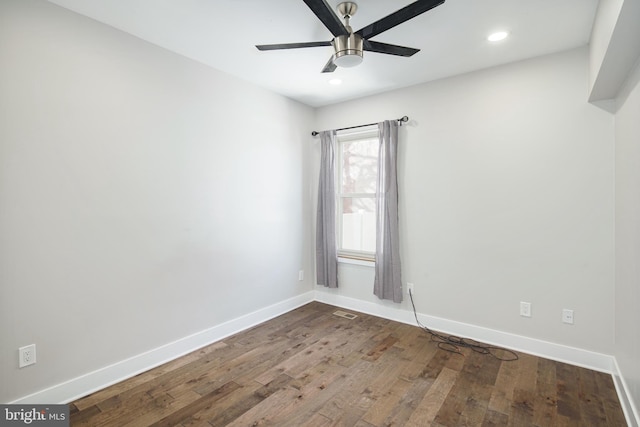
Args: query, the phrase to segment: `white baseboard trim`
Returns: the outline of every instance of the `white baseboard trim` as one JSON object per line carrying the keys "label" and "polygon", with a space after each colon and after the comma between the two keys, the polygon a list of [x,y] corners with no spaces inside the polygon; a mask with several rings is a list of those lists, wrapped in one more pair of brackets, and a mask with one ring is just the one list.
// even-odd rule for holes
{"label": "white baseboard trim", "polygon": [[[612,356],[513,334],[437,317],[422,314],[418,314],[418,319],[423,324],[434,330],[457,336],[469,338],[489,344],[503,347],[557,361],[611,374],[615,371],[614,360]],[[379,304],[320,291],[316,291],[315,300],[347,309],[354,310],[384,318],[408,324],[417,325],[413,312]]]}
{"label": "white baseboard trim", "polygon": [[629,427],[640,427],[640,413],[635,405],[625,380],[621,373],[616,359],[614,357],[614,372],[612,375],[614,383],[627,423]]}
{"label": "white baseboard trim", "polygon": [[157,348],[121,361],[62,383],[23,397],[8,403],[15,404],[68,403],[82,397],[180,357],[219,340],[247,329],[290,311],[314,300],[314,290],[253,312],[167,344]]}

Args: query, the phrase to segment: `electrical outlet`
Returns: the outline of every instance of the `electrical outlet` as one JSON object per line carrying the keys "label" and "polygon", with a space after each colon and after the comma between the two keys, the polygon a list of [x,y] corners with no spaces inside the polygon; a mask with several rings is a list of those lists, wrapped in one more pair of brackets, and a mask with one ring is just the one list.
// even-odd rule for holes
{"label": "electrical outlet", "polygon": [[407,283],[407,294],[415,294],[414,289],[414,284],[412,283]]}
{"label": "electrical outlet", "polygon": [[573,310],[569,309],[563,309],[562,314],[562,319],[563,323],[570,324],[574,324],[574,315]]}
{"label": "electrical outlet", "polygon": [[19,366],[20,368],[28,366],[36,363],[36,347],[35,343],[30,345],[19,348]]}
{"label": "electrical outlet", "polygon": [[520,315],[524,317],[531,317],[531,303],[527,302],[520,302]]}
{"label": "electrical outlet", "polygon": [[304,270],[299,270],[299,274],[298,279],[299,281],[303,281],[304,279]]}

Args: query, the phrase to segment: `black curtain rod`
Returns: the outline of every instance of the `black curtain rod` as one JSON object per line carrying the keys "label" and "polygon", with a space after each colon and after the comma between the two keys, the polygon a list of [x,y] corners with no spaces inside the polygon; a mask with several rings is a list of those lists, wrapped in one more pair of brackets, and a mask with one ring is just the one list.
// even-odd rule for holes
{"label": "black curtain rod", "polygon": [[[369,126],[375,125],[378,123],[369,123],[371,124],[367,124],[336,129],[336,131],[347,130],[352,129]],[[402,118],[396,119],[401,124],[402,122],[406,122],[409,120],[408,116],[403,116]],[[316,131],[311,131],[311,135],[315,137],[320,133]]]}

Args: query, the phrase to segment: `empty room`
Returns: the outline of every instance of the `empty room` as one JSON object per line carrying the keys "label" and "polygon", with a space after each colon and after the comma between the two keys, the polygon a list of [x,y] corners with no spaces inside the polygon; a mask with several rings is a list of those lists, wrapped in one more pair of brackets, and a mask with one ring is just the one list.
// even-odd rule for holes
{"label": "empty room", "polygon": [[175,426],[494,426],[640,426],[640,0],[361,0],[353,3],[339,0],[0,0],[0,425]]}

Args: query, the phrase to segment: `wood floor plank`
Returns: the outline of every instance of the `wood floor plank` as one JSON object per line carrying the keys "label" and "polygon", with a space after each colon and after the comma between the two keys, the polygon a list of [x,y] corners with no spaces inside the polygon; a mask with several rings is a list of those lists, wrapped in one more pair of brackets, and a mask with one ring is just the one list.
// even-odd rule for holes
{"label": "wood floor plank", "polygon": [[361,392],[376,400],[381,398],[389,388],[393,380],[397,378],[405,367],[399,364],[397,359],[402,350],[397,348],[391,348],[382,356],[377,360],[378,363],[374,364],[369,377],[369,381]]}
{"label": "wood floor plank", "polygon": [[623,426],[626,422],[623,411],[616,393],[615,386],[613,382],[613,378],[609,375],[597,371],[594,375],[598,390],[598,395],[602,400],[607,420],[607,425],[613,425],[611,426],[619,425]]}
{"label": "wood floor plank", "polygon": [[[385,338],[380,345],[366,355],[362,360],[375,361],[381,356],[380,351],[392,342],[395,347],[401,351],[395,359],[395,369],[388,378],[388,384],[392,384],[386,391],[383,398],[377,398],[377,400],[365,414],[362,419],[367,422],[374,425],[388,425],[397,418],[396,422],[401,419],[410,417],[401,414],[403,408],[406,408],[406,403],[416,399],[421,399],[426,391],[426,387],[413,387],[416,380],[419,376],[426,361],[430,361],[437,350],[437,347],[425,339],[417,340],[418,333],[424,334],[418,329],[404,325],[397,330],[392,340]],[[426,354],[426,358],[418,357]],[[371,354],[376,354],[372,359]]]}
{"label": "wood floor plank", "polygon": [[414,343],[405,347],[401,357],[402,359],[407,361],[406,368],[399,374],[399,380],[403,380],[409,382],[410,384],[405,393],[401,396],[396,405],[383,422],[384,425],[406,425],[424,397],[435,381],[433,378],[422,376],[425,368],[431,361],[438,350],[437,345],[428,339],[420,329],[415,328],[420,335],[413,335],[406,337]]}
{"label": "wood floor plank", "polygon": [[480,426],[483,424],[485,415],[486,415],[490,391],[487,386],[477,386],[473,388],[476,390],[476,395],[468,397],[467,403],[459,419],[459,425],[468,426]]}
{"label": "wood floor plank", "polygon": [[[70,412],[70,416],[73,417],[75,425],[87,425],[91,419],[96,417],[101,411],[97,406],[93,405],[94,406],[85,407],[81,411],[72,409]],[[71,406],[75,406],[73,403]]]}
{"label": "wood floor plank", "polygon": [[232,381],[225,384],[209,393],[181,408],[152,423],[148,424],[151,427],[171,427],[179,423],[192,414],[200,411],[205,408],[210,407],[216,403],[217,401],[239,389],[241,386]]}
{"label": "wood floor plank", "polygon": [[578,396],[578,376],[573,366],[560,363],[556,363],[556,367],[558,404],[558,414],[566,418],[571,421],[580,423],[581,418]]}
{"label": "wood floor plank", "polygon": [[334,334],[319,340],[312,344],[273,367],[261,375],[255,378],[256,381],[265,384],[269,382],[282,373],[286,373],[292,376],[295,376],[309,367],[317,363],[334,352],[339,347],[344,345],[352,336],[353,332],[341,330]]}
{"label": "wood floor plank", "polygon": [[530,391],[534,391],[536,388],[536,382],[538,369],[538,365],[540,358],[525,353],[521,353],[518,362],[520,362],[521,367],[515,381],[515,389]]}
{"label": "wood floor plank", "polygon": [[533,425],[533,404],[535,400],[535,395],[533,391],[519,388],[514,390],[513,398],[509,420],[509,425],[514,427],[528,425]]}
{"label": "wood floor plank", "polygon": [[415,427],[426,426],[432,423],[449,394],[456,381],[459,372],[445,367],[443,367],[438,371],[438,375],[420,403],[416,408],[406,424],[408,426]]}
{"label": "wood floor plank", "polygon": [[556,425],[557,411],[556,369],[555,363],[545,359],[539,359],[536,385],[537,393],[535,399],[533,413],[533,424],[537,426],[551,426]]}
{"label": "wood floor plank", "polygon": [[124,414],[112,420],[107,424],[108,426],[129,427],[145,427],[170,414],[179,410],[199,398],[194,393],[182,395],[179,399],[173,398],[167,394],[156,397],[145,405],[138,408],[135,412],[134,418],[129,414]]}
{"label": "wood floor plank", "polygon": [[200,394],[206,394],[213,390],[217,389],[220,385],[239,378],[253,371],[255,367],[263,366],[263,360],[269,360],[273,357],[277,357],[279,353],[286,352],[287,348],[295,347],[300,343],[300,339],[282,337],[283,339],[275,341],[269,346],[262,346],[251,349],[231,360],[228,360],[221,364],[214,370],[210,370],[199,377],[199,384],[191,383],[190,387]]}
{"label": "wood floor plank", "polygon": [[286,387],[292,380],[288,375],[282,374],[267,385],[263,385],[259,383],[255,382],[253,388],[246,386],[232,394],[228,400],[210,408],[196,415],[202,419],[207,419],[210,425],[215,426],[226,426],[238,418],[243,414],[273,394]]}
{"label": "wood floor plank", "polygon": [[472,379],[464,372],[460,372],[455,381],[447,396],[436,415],[433,423],[449,426],[455,426],[460,425],[459,420],[467,404],[467,400],[469,397],[468,392],[474,384]]}
{"label": "wood floor plank", "polygon": [[[485,416],[481,425],[482,427],[505,426],[509,424],[509,417],[505,414],[490,409],[486,411]],[[546,426],[546,424],[543,424],[538,427]]]}
{"label": "wood floor plank", "polygon": [[356,319],[350,320],[333,315],[337,307],[313,302],[269,321],[71,403],[71,426],[174,426],[178,427],[199,426],[343,426],[347,427],[416,426],[531,426],[535,427],[578,426],[625,426],[624,416],[610,375],[524,354],[517,361],[503,361],[463,348],[459,354],[444,351],[420,328],[356,312]]}
{"label": "wood floor plank", "polygon": [[382,397],[377,399],[370,409],[366,412],[362,419],[367,422],[374,425],[382,425],[385,420],[393,418],[393,411],[398,408],[398,404],[402,397],[408,390],[411,386],[411,382],[404,379],[398,378],[392,384]]}
{"label": "wood floor plank", "polygon": [[239,373],[234,377],[234,381],[242,385],[255,384],[257,377],[272,369],[277,365],[303,350],[317,340],[314,338],[309,338],[299,342],[292,341],[290,347],[281,347],[275,348],[273,352],[269,355],[260,360],[249,369]]}
{"label": "wood floor plank", "polygon": [[528,425],[532,425],[533,419],[533,405],[536,398],[536,383],[539,358],[526,354],[521,354],[519,360],[520,368],[516,377],[511,402],[509,417],[509,425],[517,426]]}
{"label": "wood floor plank", "polygon": [[328,427],[332,425],[332,421],[320,414],[316,413],[316,414],[311,415],[311,417],[297,425],[301,427]]}
{"label": "wood floor plank", "polygon": [[317,411],[338,425],[353,425],[370,408],[374,401],[370,396],[361,393],[367,386],[370,376],[370,372],[372,368],[372,363],[360,359],[359,363],[349,367],[349,373],[344,384],[338,389],[334,390],[333,386],[329,391],[334,395]]}
{"label": "wood floor plank", "polygon": [[581,418],[585,425],[601,425],[606,424],[607,418],[602,400],[599,395],[598,387],[595,376],[585,368],[577,368],[578,382],[578,396]]}
{"label": "wood floor plank", "polygon": [[75,403],[79,410],[83,410],[109,398],[130,390],[140,385],[144,387],[152,380],[199,359],[206,355],[227,347],[226,342],[217,342],[167,363],[135,376],[131,378],[77,400]]}
{"label": "wood floor plank", "polygon": [[152,396],[159,396],[171,390],[175,387],[179,387],[185,384],[198,384],[200,377],[215,369],[227,360],[231,360],[239,356],[245,352],[245,349],[229,346],[223,354],[219,353],[218,351],[207,354],[196,360],[171,371],[161,374],[152,381],[145,383],[139,384],[122,392],[117,395],[102,401],[98,405],[102,411],[108,411],[114,408],[118,408],[132,400],[146,400],[145,395]]}
{"label": "wood floor plank", "polygon": [[[300,400],[294,412],[290,414],[287,418],[278,424],[284,427],[296,427],[305,423],[305,420],[312,414],[321,414],[320,410],[347,384],[348,375],[345,375],[346,368],[338,365],[332,364],[332,368],[338,375],[332,376],[332,378],[327,378],[318,385],[311,382],[305,389],[316,387],[318,388],[313,396],[307,394],[305,399]],[[323,414],[325,418],[330,419]]]}
{"label": "wood floor plank", "polygon": [[229,424],[229,426],[235,426],[260,425],[283,425],[292,419],[294,413],[305,418],[310,417],[303,408],[306,404],[319,405],[320,394],[324,394],[326,399],[330,398],[329,394],[325,392],[326,388],[325,383],[333,381],[345,368],[334,365],[334,369],[326,364],[314,368],[315,373],[303,374],[299,384],[286,387],[273,394]]}
{"label": "wood floor plank", "polygon": [[366,354],[362,359],[370,361],[375,361],[398,341],[398,338],[390,334],[389,334]]}
{"label": "wood floor plank", "polygon": [[516,381],[515,381],[524,365],[520,359],[512,362],[507,362],[501,363],[494,388],[492,393],[488,407],[490,410],[507,415],[510,413],[510,408],[514,389],[516,385]]}

